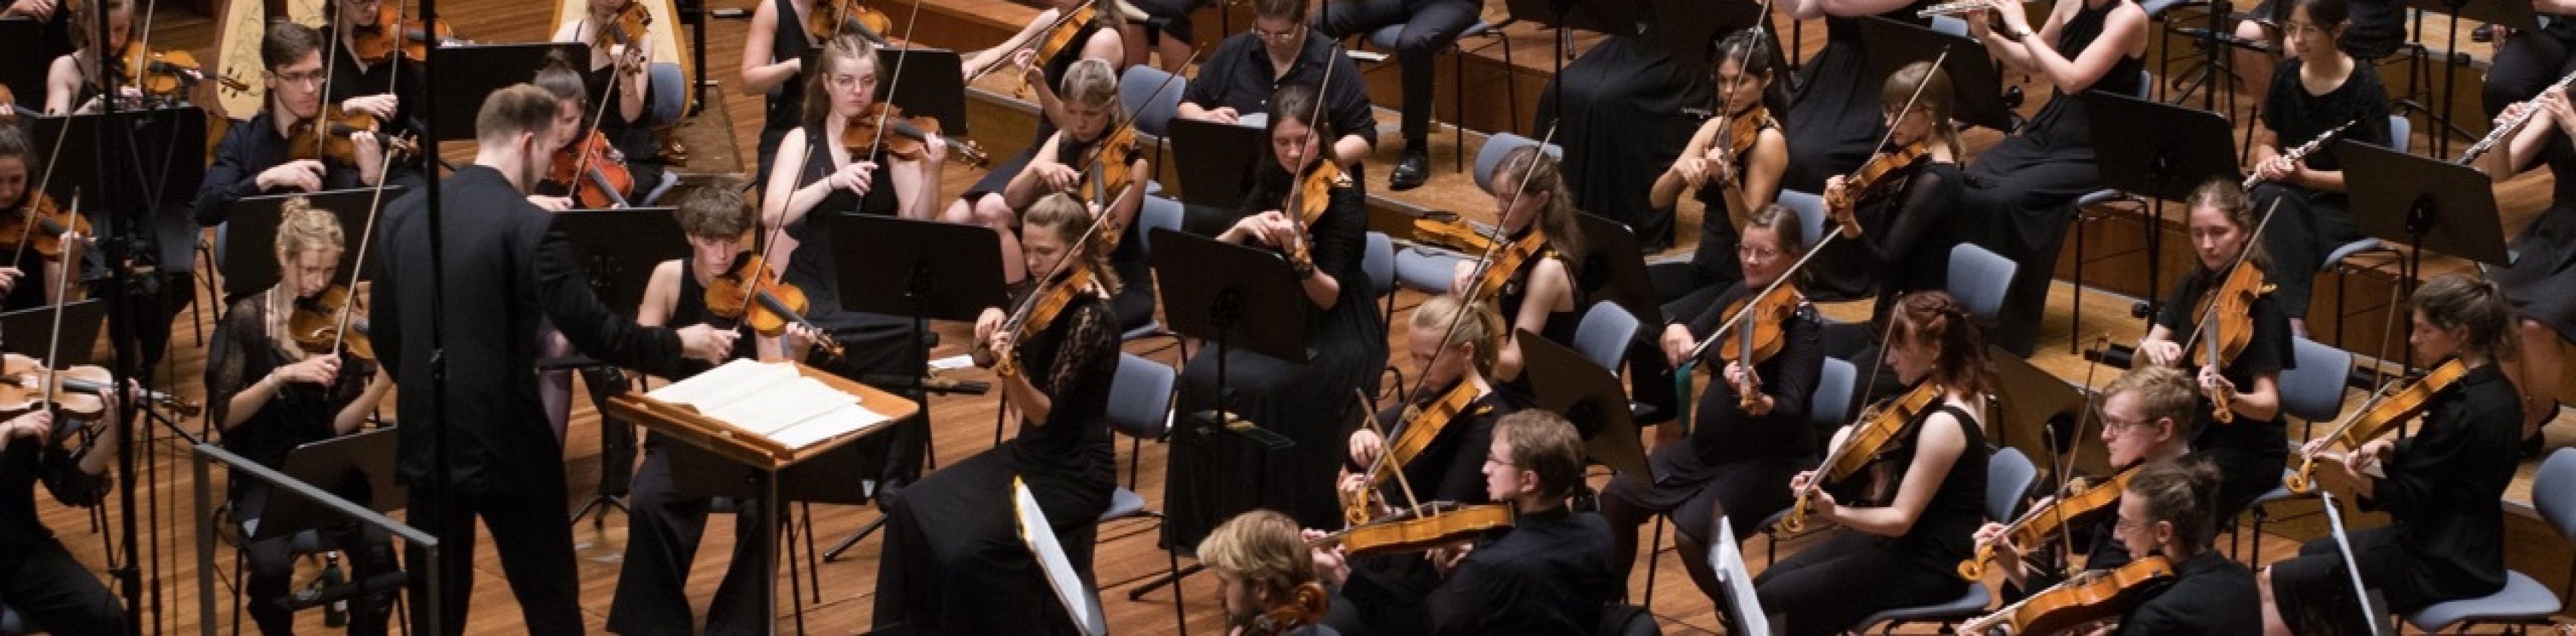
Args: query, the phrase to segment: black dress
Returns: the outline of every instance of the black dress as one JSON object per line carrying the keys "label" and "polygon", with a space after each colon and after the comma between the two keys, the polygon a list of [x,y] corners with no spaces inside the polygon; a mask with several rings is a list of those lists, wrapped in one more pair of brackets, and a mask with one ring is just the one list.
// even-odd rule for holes
{"label": "black dress", "polygon": [[[1123,331],[1140,327],[1154,320],[1155,298],[1151,267],[1144,249],[1141,224],[1128,223],[1109,258],[1111,269],[1124,284],[1110,299],[1111,309],[1118,318],[1117,326]],[[1059,136],[1056,162],[1082,170],[1090,165],[1086,154],[1099,140],[1079,141],[1068,133]],[[1105,157],[1100,161],[1129,165],[1144,156],[1141,151],[1131,150],[1126,157]],[[1119,195],[1113,192],[1101,196],[1085,190],[1084,195],[1107,201]]]}
{"label": "black dress", "polygon": [[[2341,245],[2364,238],[2354,224],[2346,194],[2265,181],[2251,193],[2258,214],[2279,202],[2262,237],[2266,249],[2277,265],[2273,271],[2298,274],[2273,277],[2284,312],[2293,317],[2306,317],[2313,281],[2327,254]],[[2262,110],[2263,123],[2275,133],[2282,150],[2296,147],[2345,122],[2355,122],[2336,138],[2391,147],[2392,133],[2388,125],[2392,103],[2378,75],[2365,66],[2356,66],[2345,81],[2324,95],[2308,94],[2300,78],[2303,61],[2294,58],[2278,68]],[[2308,156],[2303,163],[2317,170],[2342,170],[2336,150],[2339,140]]]}
{"label": "black dress", "polygon": [[[47,306],[47,292],[54,279],[54,270],[50,261],[33,249],[20,249],[14,245],[0,245],[0,249],[8,249],[14,253],[15,262],[9,265],[19,268],[21,277],[5,296],[0,296],[0,311],[14,311]],[[12,226],[29,223],[24,211],[34,199],[34,190],[30,188],[17,205],[0,209],[0,223]]]}
{"label": "black dress", "polygon": [[[1820,545],[1805,549],[1760,573],[1755,583],[1762,607],[1785,620],[1786,634],[1797,636],[1830,634],[1857,627],[1860,620],[1880,611],[1956,600],[1965,588],[1955,573],[1956,564],[1972,555],[1971,536],[1986,521],[1985,498],[1989,450],[1978,422],[1960,408],[1945,404],[1918,415],[1903,434],[1918,441],[1931,412],[1947,412],[1955,419],[1967,444],[1905,536],[1890,538],[1844,528],[1836,530]],[[1921,444],[1910,442],[1878,461],[1891,464],[1887,479],[1900,480]]]}
{"label": "black dress", "polygon": [[1081,295],[1064,313],[1020,347],[1022,367],[1033,384],[1053,401],[1045,424],[1022,427],[1019,437],[936,472],[910,487],[888,512],[873,624],[880,629],[901,625],[918,634],[1015,634],[1075,631],[1017,528],[1012,486],[1014,478],[1027,486],[1088,590],[1094,530],[1115,486],[1115,461],[1106,418],[1111,385],[1118,363],[1118,332],[1106,302],[1094,295]]}
{"label": "black dress", "polygon": [[[1340,293],[1333,308],[1310,307],[1306,314],[1309,362],[1299,364],[1243,350],[1223,352],[1224,379],[1232,398],[1222,403],[1229,410],[1295,442],[1289,449],[1270,451],[1237,435],[1213,429],[1193,415],[1219,407],[1219,351],[1197,352],[1181,374],[1178,431],[1173,436],[1167,491],[1166,546],[1194,546],[1208,530],[1238,513],[1258,507],[1282,511],[1307,527],[1336,527],[1342,520],[1333,474],[1346,457],[1344,433],[1358,412],[1353,391],[1371,387],[1388,360],[1386,332],[1361,265],[1366,228],[1363,198],[1354,185],[1331,189],[1329,208],[1311,225],[1310,253],[1317,269],[1340,282]],[[1277,208],[1289,186],[1287,175],[1271,168],[1240,208],[1244,215]]]}
{"label": "black dress", "polygon": [[2517,257],[2510,266],[2490,272],[2490,276],[2502,287],[2522,318],[2537,321],[2555,329],[2561,338],[2576,340],[2576,146],[2563,134],[2553,134],[2539,156],[2552,174],[2551,206],[2531,221],[2514,239],[2511,246]]}
{"label": "black dress", "polygon": [[[1041,111],[1031,145],[1009,159],[991,167],[983,177],[961,194],[961,198],[971,202],[987,194],[996,195],[1003,193],[1009,182],[1024,169],[1039,150],[1060,128]],[[1060,87],[1065,72],[1076,62],[1082,59],[1083,47],[1102,28],[1095,22],[1081,27],[1057,54],[1043,62],[1043,79],[1051,87]],[[1123,71],[1124,67],[1113,61],[1113,70]]]}
{"label": "black dress", "polygon": [[[1821,320],[1811,308],[1802,307],[1783,327],[1782,350],[1754,367],[1774,405],[1772,411],[1759,417],[1747,414],[1740,407],[1735,387],[1721,378],[1726,361],[1719,357],[1719,347],[1711,346],[1699,363],[1718,377],[1702,395],[1687,443],[1660,444],[1650,454],[1652,477],[1622,473],[1615,476],[1602,494],[1646,510],[1669,514],[1678,530],[1702,541],[1712,537],[1713,519],[1722,514],[1748,524],[1790,506],[1789,490],[1782,486],[1817,453],[1807,418],[1824,359]],[[1739,283],[1729,286],[1711,307],[1688,323],[1694,338],[1704,338],[1729,318],[1725,307],[1752,293]]]}
{"label": "black dress", "polygon": [[[1792,107],[1783,112],[1789,139],[1789,163],[1782,179],[1782,188],[1806,192],[1822,192],[1826,178],[1851,173],[1866,161],[1886,131],[1881,96],[1885,77],[1868,71],[1868,49],[1861,26],[1866,17],[1826,17],[1827,44],[1803,65]],[[1878,16],[1925,27],[1929,20],[1916,16],[1917,11],[1934,3],[1930,0],[1918,0],[1903,8]]]}
{"label": "black dress", "polygon": [[[1510,325],[1518,320],[1524,304],[1528,302],[1529,278],[1542,261],[1555,260],[1567,268],[1569,282],[1579,287],[1580,283],[1572,269],[1572,262],[1552,247],[1544,247],[1534,256],[1524,260],[1499,289],[1493,291],[1493,298],[1500,316],[1512,329],[1529,329],[1552,342],[1571,347],[1586,307],[1580,291],[1568,290],[1574,297],[1573,309],[1549,312],[1541,325]],[[1530,373],[1525,372],[1500,387],[1516,399],[1526,402],[1535,402],[1536,396]],[[1539,229],[1533,225],[1509,240],[1518,241]]]}
{"label": "black dress", "polygon": [[[2100,186],[2087,109],[2078,97],[2055,90],[2048,104],[2018,133],[1977,155],[1965,171],[1966,189],[1961,193],[1959,209],[1967,237],[2019,264],[2008,288],[1998,331],[1988,331],[1995,344],[2026,357],[2037,345],[2048,289],[2065,229],[2075,213],[2069,203]],[[2127,0],[2106,0],[2101,7],[2083,6],[2063,24],[2053,49],[2071,57],[2079,55],[2101,35],[2109,14]],[[2144,59],[2124,56],[2091,85],[2090,91],[2137,96],[2144,88]]]}
{"label": "black dress", "polygon": [[[2261,422],[2238,412],[2231,423],[2221,424],[2214,419],[2215,404],[2203,394],[2193,407],[2198,432],[2192,440],[2193,456],[2206,458],[2218,467],[2222,480],[2216,519],[2232,519],[2265,493],[2280,485],[2288,454],[2286,426],[2281,416]],[[2277,294],[2259,297],[2251,306],[2252,333],[2244,350],[2220,371],[2235,386],[2252,391],[2256,376],[2295,369],[2294,340]],[[2178,344],[2191,338],[2198,325],[2212,274],[2203,270],[2178,281],[2156,317],[2156,325],[2166,328]],[[2206,350],[2206,344],[2189,343],[2184,355],[2194,355],[2194,349]],[[2185,372],[2196,378],[2198,366],[2185,366]],[[2202,333],[2203,341],[2214,336]]]}
{"label": "black dress", "polygon": [[[753,183],[765,184],[778,147],[787,132],[796,128],[804,121],[805,77],[801,70],[774,86],[765,97],[764,117],[756,160],[759,164]],[[771,0],[778,20],[772,39],[771,63],[805,59],[816,46],[810,39],[804,20],[799,19],[791,0]]]}
{"label": "black dress", "polygon": [[108,636],[125,633],[125,615],[118,597],[102,584],[97,572],[74,557],[37,515],[35,489],[40,482],[62,504],[83,507],[100,506],[111,491],[106,476],[86,474],[77,468],[77,456],[63,447],[70,428],[59,424],[57,438],[42,444],[23,439],[13,440],[0,455],[0,595],[8,596],[10,606],[43,632],[68,636]]}
{"label": "black dress", "polygon": [[1535,122],[1556,127],[1556,143],[1566,148],[1561,169],[1580,209],[1595,211],[1634,230],[1642,249],[1656,251],[1673,244],[1673,218],[1668,209],[1658,213],[1647,200],[1653,182],[1678,156],[1700,122],[1683,111],[1705,108],[1714,101],[1714,89],[1707,69],[1686,68],[1667,55],[1630,37],[1609,37],[1570,64],[1544,89]]}
{"label": "black dress", "polygon": [[[1740,237],[1726,202],[1724,185],[1714,178],[1693,191],[1693,197],[1704,205],[1700,237],[1688,263],[1649,265],[1649,272],[1661,300],[1667,304],[1667,315],[1693,316],[1706,307],[1710,300],[1728,284],[1742,279],[1741,261],[1737,253]],[[1734,174],[1743,175],[1749,172],[1752,152],[1730,153]],[[1766,112],[1761,113],[1763,130],[1778,130],[1781,125]],[[1721,137],[1716,143],[1726,143]]]}
{"label": "black dress", "polygon": [[[2439,602],[2482,596],[2502,589],[2505,583],[2503,513],[2498,501],[2515,474],[2516,462],[2497,459],[2517,457],[2522,417],[2519,396],[2495,364],[2475,368],[2433,397],[2417,435],[2399,441],[2384,460],[2386,477],[2375,480],[2375,496],[2361,499],[2362,509],[2388,511],[2393,525],[2350,532],[2351,556],[2365,584],[2383,590],[2387,605],[2378,609],[2407,615]],[[2364,633],[2349,575],[2332,536],[2308,542],[2295,558],[2272,565],[2274,602],[2297,633]]]}
{"label": "black dress", "polygon": [[[615,73],[613,65],[582,73],[592,108],[601,115],[595,123],[598,131],[623,157],[631,178],[629,192],[620,193],[631,205],[645,205],[644,197],[660,185],[667,170],[659,139],[645,122],[627,120],[609,92],[610,76]],[[634,79],[621,77],[616,80],[622,90],[623,84]],[[649,107],[643,117],[650,117]]]}
{"label": "black dress", "polygon": [[[1801,289],[1810,299],[1821,302],[1877,296],[1880,313],[1906,292],[1944,288],[1949,251],[1958,240],[1941,215],[1957,200],[1962,184],[1958,164],[1925,158],[1904,171],[1891,174],[1854,202],[1854,216],[1863,230],[1859,240],[1836,239],[1809,265],[1809,274]],[[1839,232],[1829,223],[1824,229],[1825,233]],[[1823,237],[1807,237],[1811,245]]]}
{"label": "black dress", "polygon": [[[1348,636],[1376,634],[1421,634],[1431,629],[1427,600],[1443,581],[1440,573],[1417,552],[1352,557],[1349,562],[1351,575],[1336,592],[1323,623]],[[1499,390],[1480,396],[1442,426],[1436,437],[1401,468],[1406,480],[1385,479],[1376,490],[1385,500],[1401,507],[1408,502],[1405,486],[1409,482],[1412,494],[1424,501],[1443,501],[1467,504],[1490,503],[1481,471],[1489,453],[1493,424],[1519,407]],[[1389,436],[1388,446],[1403,436],[1402,405],[1375,414],[1381,429]],[[1454,386],[1425,391],[1433,400]],[[1345,467],[1355,474],[1366,472],[1369,467],[1355,465]]]}

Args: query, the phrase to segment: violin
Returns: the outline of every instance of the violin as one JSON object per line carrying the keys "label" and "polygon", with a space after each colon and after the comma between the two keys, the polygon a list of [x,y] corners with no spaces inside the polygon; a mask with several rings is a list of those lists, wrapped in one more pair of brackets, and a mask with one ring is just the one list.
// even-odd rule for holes
{"label": "violin", "polygon": [[1403,419],[1405,423],[1402,433],[1385,446],[1386,456],[1373,463],[1367,483],[1359,496],[1345,503],[1346,521],[1355,526],[1367,523],[1372,515],[1367,505],[1367,493],[1373,490],[1392,473],[1400,470],[1438,438],[1445,426],[1470,407],[1480,395],[1473,383],[1459,381],[1451,389],[1425,404],[1410,404],[1405,407]]}
{"label": "violin", "polygon": [[[703,300],[712,315],[749,326],[761,337],[782,337],[788,324],[798,324],[819,332],[824,331],[802,316],[809,307],[809,301],[801,289],[780,279],[759,255],[747,255],[737,261],[733,270],[717,276],[704,289]],[[846,354],[839,342],[831,337],[816,338],[813,344],[829,358],[840,359]]]}
{"label": "violin", "polygon": [[[395,2],[379,4],[379,13],[373,21],[354,25],[351,42],[356,58],[379,63],[392,61],[397,55],[412,62],[426,62],[429,47],[465,44],[464,40],[457,38],[453,27],[444,20],[428,23],[421,20],[400,20],[400,10]],[[400,28],[388,28],[398,23]]]}
{"label": "violin", "polygon": [[931,136],[939,136],[949,152],[968,166],[980,168],[989,165],[989,156],[977,143],[941,135],[941,125],[937,119],[926,116],[906,116],[900,108],[885,102],[877,102],[844,129],[841,141],[856,157],[872,156],[870,148],[881,148],[892,158],[905,161],[920,161],[925,150],[924,145]]}
{"label": "violin", "polygon": [[[2255,301],[2274,290],[2260,269],[2239,262],[2206,298],[2202,318],[2193,336],[2201,346],[2189,348],[2187,353],[2194,368],[2205,366],[2224,367],[2242,353],[2249,344],[2252,331],[2252,306]],[[2234,417],[2225,387],[2209,389],[2214,421],[2222,424],[2233,423]]]}
{"label": "violin", "polygon": [[[1007,65],[1020,50],[1035,46],[1037,51],[1036,58],[1040,60],[1052,59],[1066,47],[1072,45],[1073,38],[1081,31],[1082,27],[1095,21],[1097,16],[1093,0],[1086,0],[1071,10],[1061,12],[1055,20],[1036,37],[1024,42],[1010,51],[994,57],[991,62],[965,78],[965,82],[969,84]],[[1028,84],[1024,81],[1015,90],[1015,97],[1026,99]]]}
{"label": "violin", "polygon": [[[2091,522],[2105,514],[2116,514],[2117,504],[2129,480],[2138,470],[2133,466],[2102,483],[2078,489],[2076,493],[2030,510],[2007,526],[2004,541],[2015,547],[2017,552],[2030,555],[2044,549],[2047,540],[2063,532],[2072,525]],[[1982,580],[1986,567],[1994,558],[1996,547],[1992,544],[1977,545],[1973,558],[1959,562],[1957,573],[1965,580],[1972,582]]]}
{"label": "violin", "polygon": [[1377,554],[1415,552],[1467,541],[1484,532],[1512,527],[1513,513],[1510,506],[1505,504],[1462,505],[1451,502],[1430,502],[1418,510],[1407,509],[1377,520],[1318,538],[1310,544],[1319,546],[1339,543],[1347,556],[1362,556]]}
{"label": "violin", "polygon": [[2056,585],[1959,627],[1959,634],[1983,634],[2007,624],[2011,634],[2037,635],[2058,634],[2099,621],[2118,618],[2159,594],[2176,575],[2171,563],[2165,556],[2147,556],[2117,568],[2094,572]]}
{"label": "violin", "polygon": [[1761,131],[1774,125],[1765,107],[1757,104],[1746,113],[1735,116],[1726,123],[1726,127],[1722,134],[1722,144],[1730,157],[1739,157],[1751,152],[1758,140]]}
{"label": "violin", "polygon": [[1298,186],[1290,194],[1291,198],[1283,207],[1299,230],[1299,237],[1283,247],[1290,264],[1300,271],[1312,270],[1313,264],[1305,238],[1311,235],[1305,228],[1319,220],[1331,206],[1331,189],[1352,187],[1353,181],[1336,162],[1322,160],[1300,180]]}
{"label": "violin", "polygon": [[[1087,293],[1092,281],[1092,275],[1089,268],[1071,264],[1059,265],[1061,271],[1047,278],[1048,282],[1033,287],[1006,319],[1001,329],[1010,334],[1012,343],[1021,343],[1041,332],[1071,304],[1078,294]],[[992,351],[979,342],[969,357],[975,364],[992,368],[998,377],[1015,377],[1019,371],[1016,352]],[[1068,258],[1078,258],[1080,242],[1068,250]],[[1099,230],[1096,221],[1093,230]]]}
{"label": "violin", "polygon": [[[2358,449],[2365,444],[2386,434],[2404,422],[2422,414],[2433,397],[2463,378],[2470,371],[2464,362],[2454,358],[2435,367],[2422,379],[2395,393],[2376,395],[2353,415],[2326,436],[2329,446],[2340,446],[2346,449]],[[2292,492],[2303,495],[2313,492],[2316,455],[2302,454],[2297,469],[2284,477],[2284,485]]]}
{"label": "violin", "polygon": [[157,99],[176,98],[194,87],[198,81],[205,78],[201,65],[188,50],[175,50],[149,52],[144,46],[128,46],[125,53],[119,57],[114,71],[130,85],[138,89],[146,98]]}
{"label": "violin", "polygon": [[881,47],[892,46],[884,34],[891,31],[891,19],[887,14],[861,4],[856,0],[829,0],[823,3],[815,5],[809,15],[808,28],[813,37],[820,41],[828,41],[844,33],[853,33]]}
{"label": "violin", "polygon": [[[1725,311],[1735,317],[1735,337],[1724,339],[1720,348],[1720,358],[1751,368],[1768,360],[1780,352],[1785,340],[1785,327],[1804,300],[1793,285],[1784,283],[1759,296],[1751,296],[1733,301]],[[1737,388],[1740,408],[1751,409],[1761,398],[1759,383],[1749,373],[1744,382]]]}
{"label": "violin", "polygon": [[0,242],[16,246],[21,250],[31,249],[42,255],[48,262],[61,262],[65,247],[60,238],[67,232],[77,232],[84,236],[91,235],[90,223],[75,210],[61,208],[42,192],[29,191],[30,201],[18,210],[19,219],[0,219]]}
{"label": "violin", "polygon": [[555,150],[545,180],[564,189],[580,207],[598,209],[628,207],[625,193],[632,191],[634,181],[623,154],[609,144],[604,135],[594,128],[583,139]]}
{"label": "violin", "polygon": [[1330,607],[1330,595],[1320,582],[1309,581],[1296,587],[1282,603],[1253,618],[1241,633],[1245,636],[1282,636],[1306,627],[1319,624]]}
{"label": "violin", "polygon": [[1804,532],[1811,497],[1823,484],[1847,480],[1882,457],[1910,443],[1907,435],[1916,416],[1941,398],[1946,391],[1936,383],[1922,382],[1909,392],[1858,418],[1854,426],[1818,467],[1809,483],[1796,493],[1796,501],[1790,513],[1779,522],[1780,528],[1792,533]]}
{"label": "violin", "polygon": [[[98,418],[105,410],[102,396],[117,391],[117,384],[108,369],[93,365],[83,365],[52,371],[34,357],[11,353],[0,357],[0,412],[23,413],[43,407],[49,401],[53,409],[65,415],[86,419]],[[202,410],[199,404],[158,391],[138,388],[136,396],[192,418]],[[52,380],[49,387],[46,379],[49,375]]]}
{"label": "violin", "polygon": [[1481,254],[1493,249],[1494,239],[1487,231],[1464,220],[1454,212],[1433,211],[1413,217],[1410,221],[1412,233],[1406,238],[1413,241],[1437,246],[1466,253]]}
{"label": "violin", "polygon": [[[1132,184],[1131,164],[1122,159],[1134,156],[1137,144],[1136,133],[1133,127],[1122,125],[1093,144],[1083,155],[1081,163],[1090,168],[1084,176],[1084,183],[1072,193],[1080,201],[1106,206],[1125,196],[1127,188]],[[1117,241],[1114,234],[1110,241]]]}
{"label": "violin", "polygon": [[344,355],[361,360],[375,361],[367,324],[364,318],[351,316],[346,334],[342,332],[340,320],[351,299],[348,287],[333,285],[314,297],[296,299],[294,311],[289,318],[289,330],[296,344],[310,355]]}
{"label": "violin", "polygon": [[1856,204],[1874,189],[1883,184],[1889,176],[1911,167],[1929,154],[1929,146],[1925,141],[1919,140],[1911,144],[1883,151],[1875,155],[1848,179],[1840,191],[1828,191],[1824,196],[1829,209],[1846,217]]}
{"label": "violin", "polygon": [[653,22],[651,12],[639,1],[630,1],[598,27],[592,43],[596,50],[604,52],[616,47],[639,42]]}
{"label": "violin", "polygon": [[355,145],[351,137],[354,133],[362,131],[377,133],[380,147],[386,150],[385,161],[389,164],[418,151],[417,141],[406,134],[388,135],[374,115],[345,111],[340,106],[326,104],[317,118],[299,120],[288,127],[289,160],[326,160],[346,164],[356,164]]}

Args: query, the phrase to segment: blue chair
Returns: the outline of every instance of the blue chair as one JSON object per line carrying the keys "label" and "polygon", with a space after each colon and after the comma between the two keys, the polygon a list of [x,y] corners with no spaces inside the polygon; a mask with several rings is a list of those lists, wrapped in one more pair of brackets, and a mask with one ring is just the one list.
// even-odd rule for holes
{"label": "blue chair", "polygon": [[[1112,429],[1131,438],[1130,468],[1128,485],[1113,490],[1111,505],[1100,518],[1102,524],[1121,519],[1149,517],[1160,520],[1161,513],[1146,508],[1143,498],[1134,490],[1141,453],[1141,441],[1145,439],[1165,440],[1170,430],[1170,414],[1177,372],[1170,366],[1131,354],[1121,353],[1111,388],[1107,413]],[[1176,614],[1186,619],[1179,577],[1179,552],[1168,552],[1168,574],[1175,583],[1171,586]],[[1105,590],[1115,585],[1102,585],[1099,589]],[[1103,537],[1098,541],[1105,542],[1113,538]]]}
{"label": "blue chair", "polygon": [[[1138,64],[1120,73],[1120,95],[1122,104],[1133,110],[1131,120],[1136,131],[1156,139],[1153,161],[1158,167],[1168,154],[1169,121],[1177,115],[1177,107],[1188,86],[1188,78],[1173,78],[1171,74],[1150,65]],[[1163,189],[1158,179],[1147,179],[1147,194],[1159,194]]]}
{"label": "blue chair", "polygon": [[[2547,625],[2561,607],[2560,600],[2554,592],[2521,572],[2508,570],[2504,588],[2484,597],[2437,603],[2404,617],[2407,623],[2426,633],[2440,632],[2456,626],[2464,633],[2474,625]],[[2576,540],[2576,448],[2556,450],[2544,463],[2532,484],[2533,504],[2543,519],[2565,540]]]}
{"label": "blue chair", "polygon": [[[2282,413],[2305,422],[2302,438],[2312,438],[2314,422],[2335,420],[2340,416],[2344,395],[2344,384],[2355,358],[2350,352],[2303,337],[2293,337],[2295,368],[2282,372],[2277,383]],[[2268,505],[2295,497],[2285,486],[2277,486],[2257,498],[2249,510],[2253,517],[2253,542],[2248,563],[2263,564],[2260,556],[2262,528],[2269,519]],[[2236,545],[2235,533],[2231,530],[2231,546]]]}
{"label": "blue chair", "polygon": [[[1489,137],[1476,156],[1472,178],[1480,191],[1490,191],[1490,182],[1504,157],[1511,151],[1521,147],[1538,144],[1537,140],[1510,133],[1498,133]],[[1562,159],[1563,148],[1557,144],[1549,143],[1541,149],[1551,158]]]}
{"label": "blue chair", "polygon": [[[1153,230],[1158,228],[1180,230],[1183,222],[1183,206],[1178,201],[1161,196],[1149,194],[1141,200],[1136,219],[1139,247],[1149,255],[1151,251],[1151,235]],[[1132,341],[1157,337],[1173,337],[1176,345],[1182,344],[1181,340],[1156,319],[1148,317],[1147,322],[1122,333],[1122,341]],[[1151,281],[1121,281],[1125,284],[1151,284]]]}
{"label": "blue chair", "polygon": [[1826,207],[1821,195],[1784,189],[1779,192],[1775,202],[1795,214],[1800,224],[1805,242],[1812,245],[1822,237],[1827,219]]}
{"label": "blue chair", "polygon": [[1962,19],[1950,16],[1936,16],[1931,19],[1930,27],[1933,31],[1957,37],[1968,37],[1968,24]]}
{"label": "blue chair", "polygon": [[[1467,101],[1464,65],[1467,50],[1458,42],[1473,38],[1492,38],[1503,47],[1504,69],[1514,68],[1511,41],[1501,30],[1515,20],[1507,20],[1492,24],[1480,19],[1462,31],[1448,48],[1453,54],[1453,113],[1451,122],[1459,133],[1456,137],[1455,155],[1464,160],[1464,105]],[[1385,51],[1394,51],[1406,24],[1398,23],[1381,27],[1367,34],[1367,42],[1374,48]],[[1505,72],[1506,89],[1505,100],[1512,125],[1517,125],[1520,120],[1518,108],[1516,73]],[[1459,165],[1457,169],[1465,169],[1464,165]]]}
{"label": "blue chair", "polygon": [[1962,242],[1952,248],[1949,260],[1945,290],[1960,301],[1981,324],[1991,326],[1997,321],[2011,280],[2019,267],[2013,261],[1975,244]]}
{"label": "blue chair", "polygon": [[1418,246],[1397,250],[1393,255],[1394,276],[1397,285],[1434,295],[1447,293],[1452,290],[1456,264],[1468,261],[1468,257],[1450,251]]}
{"label": "blue chair", "polygon": [[33,629],[19,612],[14,609],[0,604],[0,635],[17,635],[34,633]]}
{"label": "blue chair", "polygon": [[[1366,234],[1362,266],[1365,275],[1371,285],[1371,292],[1381,300],[1382,325],[1390,330],[1394,313],[1396,253],[1391,240],[1385,233],[1372,231]],[[1400,399],[1405,386],[1402,372],[1391,361],[1382,368],[1382,374],[1392,374],[1395,378],[1394,386]],[[1382,390],[1373,393],[1383,394]]]}
{"label": "blue chair", "polygon": [[[1848,422],[1857,386],[1858,367],[1852,363],[1838,358],[1826,357],[1811,401],[1809,423],[1820,427],[1835,426]],[[1776,560],[1777,544],[1780,538],[1777,524],[1786,514],[1785,510],[1766,517],[1759,525],[1761,533],[1768,539],[1772,548],[1766,555],[1766,567]]]}
{"label": "blue chair", "polygon": [[[1991,519],[2002,522],[2011,520],[2037,476],[2036,466],[2017,449],[2007,447],[1996,451],[1989,457],[1986,508]],[[1887,610],[1865,618],[1854,631],[1861,632],[1872,626],[1885,625],[1883,633],[1892,633],[1897,626],[1912,623],[1937,623],[1945,627],[1983,615],[1992,600],[1991,594],[1982,583],[1965,583],[1965,592],[1954,601],[1933,605]]]}
{"label": "blue chair", "polygon": [[1616,375],[1623,367],[1630,344],[1640,326],[1638,319],[1624,308],[1611,301],[1602,301],[1593,305],[1579,321],[1571,347],[1585,358]]}

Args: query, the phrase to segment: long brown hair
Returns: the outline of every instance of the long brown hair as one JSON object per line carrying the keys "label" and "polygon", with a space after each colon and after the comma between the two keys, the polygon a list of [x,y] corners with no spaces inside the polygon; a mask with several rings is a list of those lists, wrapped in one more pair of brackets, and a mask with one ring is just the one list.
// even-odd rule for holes
{"label": "long brown hair", "polygon": [[2215,532],[2220,478],[2218,471],[2208,460],[2196,456],[2147,463],[2127,483],[2123,497],[2138,496],[2145,504],[2149,525],[2155,522],[2172,523],[2176,541],[2187,554],[2167,555],[2176,559],[2186,559],[2208,549]]}
{"label": "long brown hair", "polygon": [[2500,360],[2515,360],[2520,350],[2520,335],[2514,324],[2516,319],[2510,304],[2500,287],[2493,280],[2461,274],[2449,274],[2427,281],[2413,293],[2409,302],[2436,328],[2462,331],[2461,344],[2464,349],[2488,355]]}
{"label": "long brown hair", "polygon": [[1065,257],[1079,260],[1073,261],[1091,269],[1094,279],[1104,291],[1115,294],[1121,283],[1108,261],[1108,252],[1097,248],[1104,243],[1096,236],[1091,240],[1074,243],[1091,230],[1094,221],[1088,206],[1068,194],[1055,192],[1034,202],[1023,215],[1022,226],[1024,231],[1031,226],[1050,226],[1067,247],[1068,253]]}
{"label": "long brown hair", "polygon": [[[1955,106],[1955,94],[1953,81],[1945,70],[1935,67],[1928,61],[1918,61],[1899,68],[1889,76],[1882,86],[1881,101],[1884,109],[1902,109],[1911,98],[1917,108],[1928,110],[1934,135],[1938,137],[1956,153],[1962,150],[1955,127],[1951,124]],[[1920,98],[1914,97],[1920,85]]]}
{"label": "long brown hair", "polygon": [[1953,391],[1975,396],[1989,389],[1983,373],[1986,367],[1985,344],[1973,317],[1957,299],[1940,290],[1911,292],[1902,298],[1892,316],[1894,320],[1889,338],[1893,341],[1933,345],[1936,353],[1930,379]]}
{"label": "long brown hair", "polygon": [[1548,244],[1570,265],[1581,260],[1583,239],[1577,219],[1573,196],[1562,176],[1560,162],[1544,154],[1536,144],[1513,149],[1497,165],[1496,171],[1490,178],[1497,189],[1513,187],[1505,184],[1517,184],[1520,190],[1516,197],[1545,196],[1547,201],[1533,222],[1548,235]]}

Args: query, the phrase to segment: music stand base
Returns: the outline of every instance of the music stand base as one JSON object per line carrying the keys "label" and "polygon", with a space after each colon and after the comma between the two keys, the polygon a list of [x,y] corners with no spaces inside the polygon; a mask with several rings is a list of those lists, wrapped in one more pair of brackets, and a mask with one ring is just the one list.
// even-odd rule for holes
{"label": "music stand base", "polygon": [[[603,529],[608,510],[612,508],[622,514],[631,515],[631,510],[621,497],[601,494],[593,496],[572,514],[571,521],[575,526],[585,517],[589,517],[592,521],[595,529]],[[593,511],[599,514],[593,515]]]}
{"label": "music stand base", "polygon": [[882,527],[888,520],[888,515],[880,514],[853,534],[843,539],[825,553],[823,559],[826,563],[838,562],[847,551]]}

